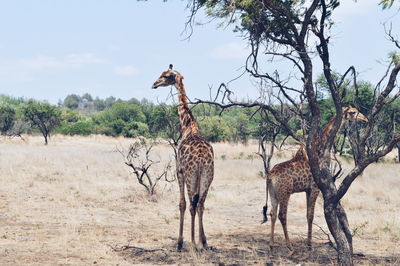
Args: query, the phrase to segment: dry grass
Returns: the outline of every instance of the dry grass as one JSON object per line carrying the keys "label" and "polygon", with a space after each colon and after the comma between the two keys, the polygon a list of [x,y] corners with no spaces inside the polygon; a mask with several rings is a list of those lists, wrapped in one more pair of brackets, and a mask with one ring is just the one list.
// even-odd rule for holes
{"label": "dry grass", "polygon": [[[0,139],[0,265],[84,265],[96,263],[102,265],[128,265],[132,263],[192,263],[196,264],[215,263],[263,264],[267,261],[320,263],[334,263],[334,253],[325,243],[326,236],[316,227],[314,245],[316,252],[310,253],[304,251],[306,232],[305,193],[292,195],[290,203],[288,218],[289,233],[296,247],[295,254],[288,258],[287,251],[283,246],[283,239],[280,225],[277,226],[277,245],[272,252],[267,249],[270,224],[261,225],[261,210],[265,200],[265,181],[256,174],[262,170],[261,162],[254,154],[257,150],[255,143],[246,146],[221,143],[213,145],[216,156],[216,174],[206,203],[205,228],[209,243],[215,249],[199,253],[191,249],[189,243],[189,216],[187,213],[184,233],[186,252],[178,253],[174,251],[179,219],[178,204],[178,188],[176,183],[160,182],[156,196],[148,197],[142,187],[136,183],[124,164],[121,156],[116,150],[116,146],[127,148],[131,140],[99,136],[83,137],[54,136],[49,146],[43,146],[41,137],[29,137],[26,141],[5,139]],[[396,263],[400,263],[400,186],[398,182],[400,177],[400,166],[393,164],[378,164],[372,166],[355,182],[343,202],[348,212],[351,227],[355,232],[355,251],[367,255],[358,261],[363,264],[385,263],[385,258]],[[172,152],[167,145],[158,145],[155,156],[164,162],[168,160]],[[322,208],[322,200],[318,199],[315,222],[326,230]],[[162,249],[152,252],[130,249],[118,253],[111,248],[131,245],[147,249]],[[282,152],[274,163],[287,159],[292,154],[291,150]]]}

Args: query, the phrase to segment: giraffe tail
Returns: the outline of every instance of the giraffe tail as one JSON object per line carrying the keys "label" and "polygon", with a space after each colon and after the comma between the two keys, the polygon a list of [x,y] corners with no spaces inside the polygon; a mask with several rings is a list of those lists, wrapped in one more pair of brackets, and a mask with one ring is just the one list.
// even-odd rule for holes
{"label": "giraffe tail", "polygon": [[198,193],[194,195],[192,201],[192,205],[195,212],[196,210],[199,199],[199,195]]}
{"label": "giraffe tail", "polygon": [[193,196],[192,201],[192,206],[195,212],[198,204],[200,191],[200,182],[201,174],[201,170],[199,169],[196,182],[196,186],[195,188],[196,194]]}
{"label": "giraffe tail", "polygon": [[270,181],[267,175],[266,182],[266,202],[264,206],[263,207],[262,213],[263,215],[263,220],[261,224],[262,224],[268,221],[267,210],[268,212],[268,199],[269,185]]}

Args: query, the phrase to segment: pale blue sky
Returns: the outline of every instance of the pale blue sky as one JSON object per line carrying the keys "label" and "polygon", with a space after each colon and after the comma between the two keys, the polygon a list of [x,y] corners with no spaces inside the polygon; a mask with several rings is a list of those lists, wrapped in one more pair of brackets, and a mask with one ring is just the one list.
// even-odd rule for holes
{"label": "pale blue sky", "polygon": [[[192,38],[188,41],[181,35],[189,12],[185,8],[187,1],[169,1],[165,3],[158,1],[139,2],[132,0],[42,0],[38,1],[26,0],[0,1],[0,93],[16,96],[32,97],[54,103],[72,93],[81,94],[88,92],[94,96],[105,97],[112,95],[123,99],[136,98],[147,98],[153,101],[165,101],[169,89],[151,90],[150,86],[163,70],[171,63],[185,76],[185,84],[190,98],[207,98],[209,94],[209,86],[217,87],[221,82],[227,82],[240,73],[239,68],[243,65],[246,54],[245,42],[230,30],[216,29],[216,23],[195,27]],[[362,78],[375,82],[386,69],[378,62],[387,59],[387,53],[394,48],[385,36],[382,22],[392,22],[396,33],[400,37],[400,15],[396,7],[384,12],[377,4],[378,0],[360,0],[356,3],[349,0],[345,0],[335,14],[337,23],[333,30],[333,36],[330,42],[331,46],[332,67],[343,72],[351,65],[355,65]],[[238,97],[257,98],[257,92],[251,85],[247,76],[232,85],[236,89]]]}

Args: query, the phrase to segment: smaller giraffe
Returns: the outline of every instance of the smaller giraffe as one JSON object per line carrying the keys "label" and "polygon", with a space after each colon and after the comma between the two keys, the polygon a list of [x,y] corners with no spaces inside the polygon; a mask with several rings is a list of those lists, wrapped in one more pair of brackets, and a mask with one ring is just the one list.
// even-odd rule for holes
{"label": "smaller giraffe", "polygon": [[185,190],[186,186],[190,202],[191,226],[191,237],[192,243],[196,248],[195,237],[195,218],[197,210],[199,225],[199,236],[200,242],[203,248],[208,248],[206,237],[204,232],[203,221],[204,203],[214,175],[214,159],[213,148],[206,140],[201,137],[199,126],[192,113],[187,103],[187,98],[183,82],[183,76],[170,65],[168,70],[163,72],[153,85],[152,89],[173,85],[178,91],[178,112],[182,135],[181,142],[178,148],[177,164],[176,168],[180,192],[180,201],[179,205],[180,213],[180,223],[177,250],[180,251],[183,245],[183,234],[184,214],[186,209]]}
{"label": "smaller giraffe", "polygon": [[[271,226],[270,245],[274,244],[274,229],[277,216],[278,206],[279,212],[278,216],[284,232],[286,245],[290,248],[291,244],[289,238],[287,228],[287,211],[289,199],[291,194],[301,192],[306,192],[307,206],[308,235],[307,240],[307,245],[311,247],[312,231],[312,224],[314,216],[314,210],[316,201],[319,194],[319,189],[313,179],[304,145],[302,143],[300,148],[292,159],[278,164],[273,167],[268,175],[266,183],[266,204],[263,209],[264,222],[268,221],[267,212],[268,192],[271,196],[271,201],[272,209],[270,213],[271,219]],[[343,116],[342,123],[337,133],[338,134],[341,128],[347,120],[368,122],[368,119],[355,108],[350,105],[347,107],[343,108]],[[325,142],[332,130],[336,117],[335,115],[329,122],[323,130],[322,141]]]}

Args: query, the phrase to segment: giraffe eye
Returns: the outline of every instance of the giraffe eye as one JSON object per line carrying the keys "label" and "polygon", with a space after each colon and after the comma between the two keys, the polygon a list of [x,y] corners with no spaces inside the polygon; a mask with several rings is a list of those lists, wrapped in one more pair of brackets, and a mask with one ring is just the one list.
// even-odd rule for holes
{"label": "giraffe eye", "polygon": [[175,76],[173,75],[164,75],[163,78],[164,78],[169,82],[174,82],[175,80]]}
{"label": "giraffe eye", "polygon": [[349,112],[350,115],[354,115],[356,113],[354,112]]}

